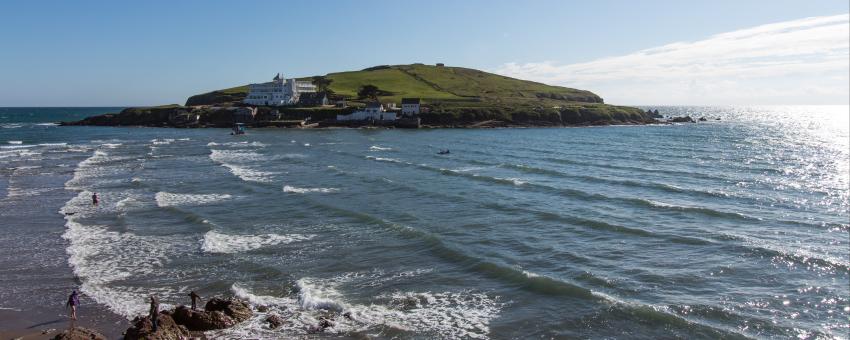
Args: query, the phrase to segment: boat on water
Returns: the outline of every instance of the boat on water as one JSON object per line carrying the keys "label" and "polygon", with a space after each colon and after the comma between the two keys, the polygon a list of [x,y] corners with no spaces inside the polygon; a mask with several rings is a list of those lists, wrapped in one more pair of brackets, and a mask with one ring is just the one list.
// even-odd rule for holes
{"label": "boat on water", "polygon": [[235,123],[232,129],[231,135],[241,135],[245,134],[246,130],[245,124],[243,123]]}

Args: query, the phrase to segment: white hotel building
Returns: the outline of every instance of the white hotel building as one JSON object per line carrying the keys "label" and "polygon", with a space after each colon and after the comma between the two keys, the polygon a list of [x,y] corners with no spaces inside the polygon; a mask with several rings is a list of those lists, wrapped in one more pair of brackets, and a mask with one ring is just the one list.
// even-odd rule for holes
{"label": "white hotel building", "polygon": [[295,79],[286,79],[277,74],[271,82],[252,84],[249,85],[249,92],[243,102],[250,105],[279,106],[292,105],[297,104],[301,93],[312,93],[316,92],[316,86],[309,81],[298,81]]}

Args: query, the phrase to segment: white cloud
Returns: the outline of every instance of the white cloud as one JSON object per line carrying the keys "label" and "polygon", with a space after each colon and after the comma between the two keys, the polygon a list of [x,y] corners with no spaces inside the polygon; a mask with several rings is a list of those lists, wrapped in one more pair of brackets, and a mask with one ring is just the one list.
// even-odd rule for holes
{"label": "white cloud", "polygon": [[759,26],[715,35],[703,40],[691,42],[678,42],[625,55],[605,58],[583,63],[561,65],[552,61],[521,63],[505,63],[493,72],[508,76],[591,90],[602,96],[607,102],[625,104],[848,104],[850,97],[850,13],[841,15],[808,18]]}

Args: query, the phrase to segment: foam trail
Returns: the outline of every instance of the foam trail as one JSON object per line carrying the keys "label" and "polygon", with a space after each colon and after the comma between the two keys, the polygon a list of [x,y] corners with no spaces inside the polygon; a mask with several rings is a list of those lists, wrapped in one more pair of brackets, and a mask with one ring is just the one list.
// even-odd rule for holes
{"label": "foam trail", "polygon": [[340,190],[336,188],[301,188],[287,185],[283,187],[283,192],[290,193],[296,193],[300,194],[309,193],[328,193],[337,192]]}
{"label": "foam trail", "polygon": [[238,253],[257,249],[268,246],[282,244],[286,244],[299,241],[311,240],[316,235],[288,234],[289,235],[275,234],[247,235],[233,235],[225,234],[214,231],[209,231],[204,236],[201,247],[204,252],[211,253]]}
{"label": "foam trail", "polygon": [[232,196],[228,194],[182,194],[163,192],[156,192],[155,199],[159,207],[169,207],[193,205],[201,205],[208,204],[230,199]]}

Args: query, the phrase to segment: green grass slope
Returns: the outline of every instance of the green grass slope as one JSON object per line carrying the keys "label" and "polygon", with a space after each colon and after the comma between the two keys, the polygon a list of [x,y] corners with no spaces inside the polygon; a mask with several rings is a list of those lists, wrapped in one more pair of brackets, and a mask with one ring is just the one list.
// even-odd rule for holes
{"label": "green grass slope", "polygon": [[[589,91],[550,85],[512,78],[467,68],[412,64],[378,66],[358,71],[331,73],[323,76],[331,81],[328,88],[337,95],[345,96],[351,101],[365,102],[370,99],[357,97],[358,90],[365,85],[375,85],[385,94],[379,97],[380,102],[393,102],[399,104],[403,97],[420,98],[433,109],[431,113],[422,115],[425,122],[439,124],[465,123],[487,120],[501,120],[513,122],[530,122],[534,124],[591,124],[599,122],[646,122],[651,120],[639,109],[604,104],[601,97]],[[189,97],[187,106],[216,104],[240,101],[247,95],[248,86],[240,86]],[[312,79],[308,77],[299,80]]]}
{"label": "green grass slope", "polygon": [[[570,102],[601,103],[603,99],[591,92],[511,78],[468,68],[454,67],[439,67],[421,64],[380,66],[359,71],[332,73],[324,76],[331,81],[329,88],[335,93],[356,101],[358,90],[365,85],[373,85],[392,94],[379,97],[382,102],[399,102],[404,97],[417,97],[429,102],[459,102],[503,104],[536,104],[549,105],[553,101]],[[186,105],[205,105],[242,100],[247,93],[248,86],[240,86],[189,97]]]}

